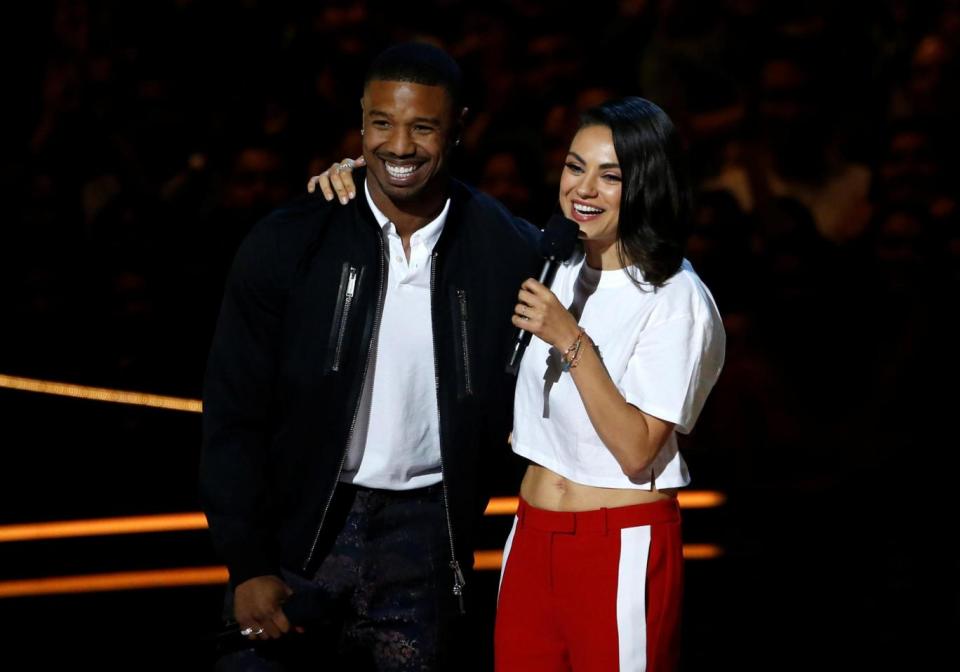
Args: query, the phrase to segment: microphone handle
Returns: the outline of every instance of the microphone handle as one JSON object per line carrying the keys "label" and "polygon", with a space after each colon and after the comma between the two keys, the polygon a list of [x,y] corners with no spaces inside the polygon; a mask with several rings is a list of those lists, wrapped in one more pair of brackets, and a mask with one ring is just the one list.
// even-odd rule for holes
{"label": "microphone handle", "polygon": [[549,258],[545,263],[540,275],[539,282],[548,288],[551,286],[560,265],[560,262],[553,258]]}
{"label": "microphone handle", "polygon": [[[532,333],[518,328],[518,333],[513,345],[506,368],[506,372],[514,376],[518,373],[522,356],[532,337]],[[553,281],[561,263],[552,257],[545,262],[538,279],[540,283],[549,288]]]}

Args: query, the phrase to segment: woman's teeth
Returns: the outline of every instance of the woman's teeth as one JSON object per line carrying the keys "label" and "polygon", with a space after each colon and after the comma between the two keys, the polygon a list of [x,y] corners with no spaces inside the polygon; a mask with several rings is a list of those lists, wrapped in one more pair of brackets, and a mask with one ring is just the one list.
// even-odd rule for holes
{"label": "woman's teeth", "polygon": [[590,206],[578,203],[574,203],[573,206],[576,211],[580,214],[587,215],[592,215],[602,213],[604,209],[597,208]]}

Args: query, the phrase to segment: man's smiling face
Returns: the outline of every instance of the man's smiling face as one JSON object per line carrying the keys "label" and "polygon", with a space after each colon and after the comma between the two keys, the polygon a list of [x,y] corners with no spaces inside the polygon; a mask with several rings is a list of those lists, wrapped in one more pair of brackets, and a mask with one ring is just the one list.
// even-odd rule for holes
{"label": "man's smiling face", "polygon": [[459,127],[460,115],[456,114],[449,93],[442,87],[399,81],[372,80],[366,86],[362,100],[363,116],[363,154],[368,167],[368,175],[372,180],[371,189],[378,189],[396,204],[413,201],[428,194],[432,185],[447,174],[449,159]]}

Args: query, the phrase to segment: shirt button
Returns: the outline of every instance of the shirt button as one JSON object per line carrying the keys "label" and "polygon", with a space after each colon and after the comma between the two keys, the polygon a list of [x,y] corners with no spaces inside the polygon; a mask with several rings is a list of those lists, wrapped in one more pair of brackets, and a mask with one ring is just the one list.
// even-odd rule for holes
{"label": "shirt button", "polygon": [[403,260],[403,257],[399,255],[398,254],[395,258],[395,261],[400,262],[404,261]]}

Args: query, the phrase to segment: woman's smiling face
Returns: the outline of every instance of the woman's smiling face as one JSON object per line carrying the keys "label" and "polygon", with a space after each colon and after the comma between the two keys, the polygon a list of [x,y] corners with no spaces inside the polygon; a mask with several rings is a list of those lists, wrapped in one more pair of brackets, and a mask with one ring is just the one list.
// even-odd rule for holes
{"label": "woman's smiling face", "polygon": [[588,247],[595,247],[599,250],[610,248],[615,252],[618,230],[622,174],[614,146],[612,132],[609,127],[598,125],[582,127],[572,140],[561,177],[559,199],[563,214],[580,225],[580,237]]}

